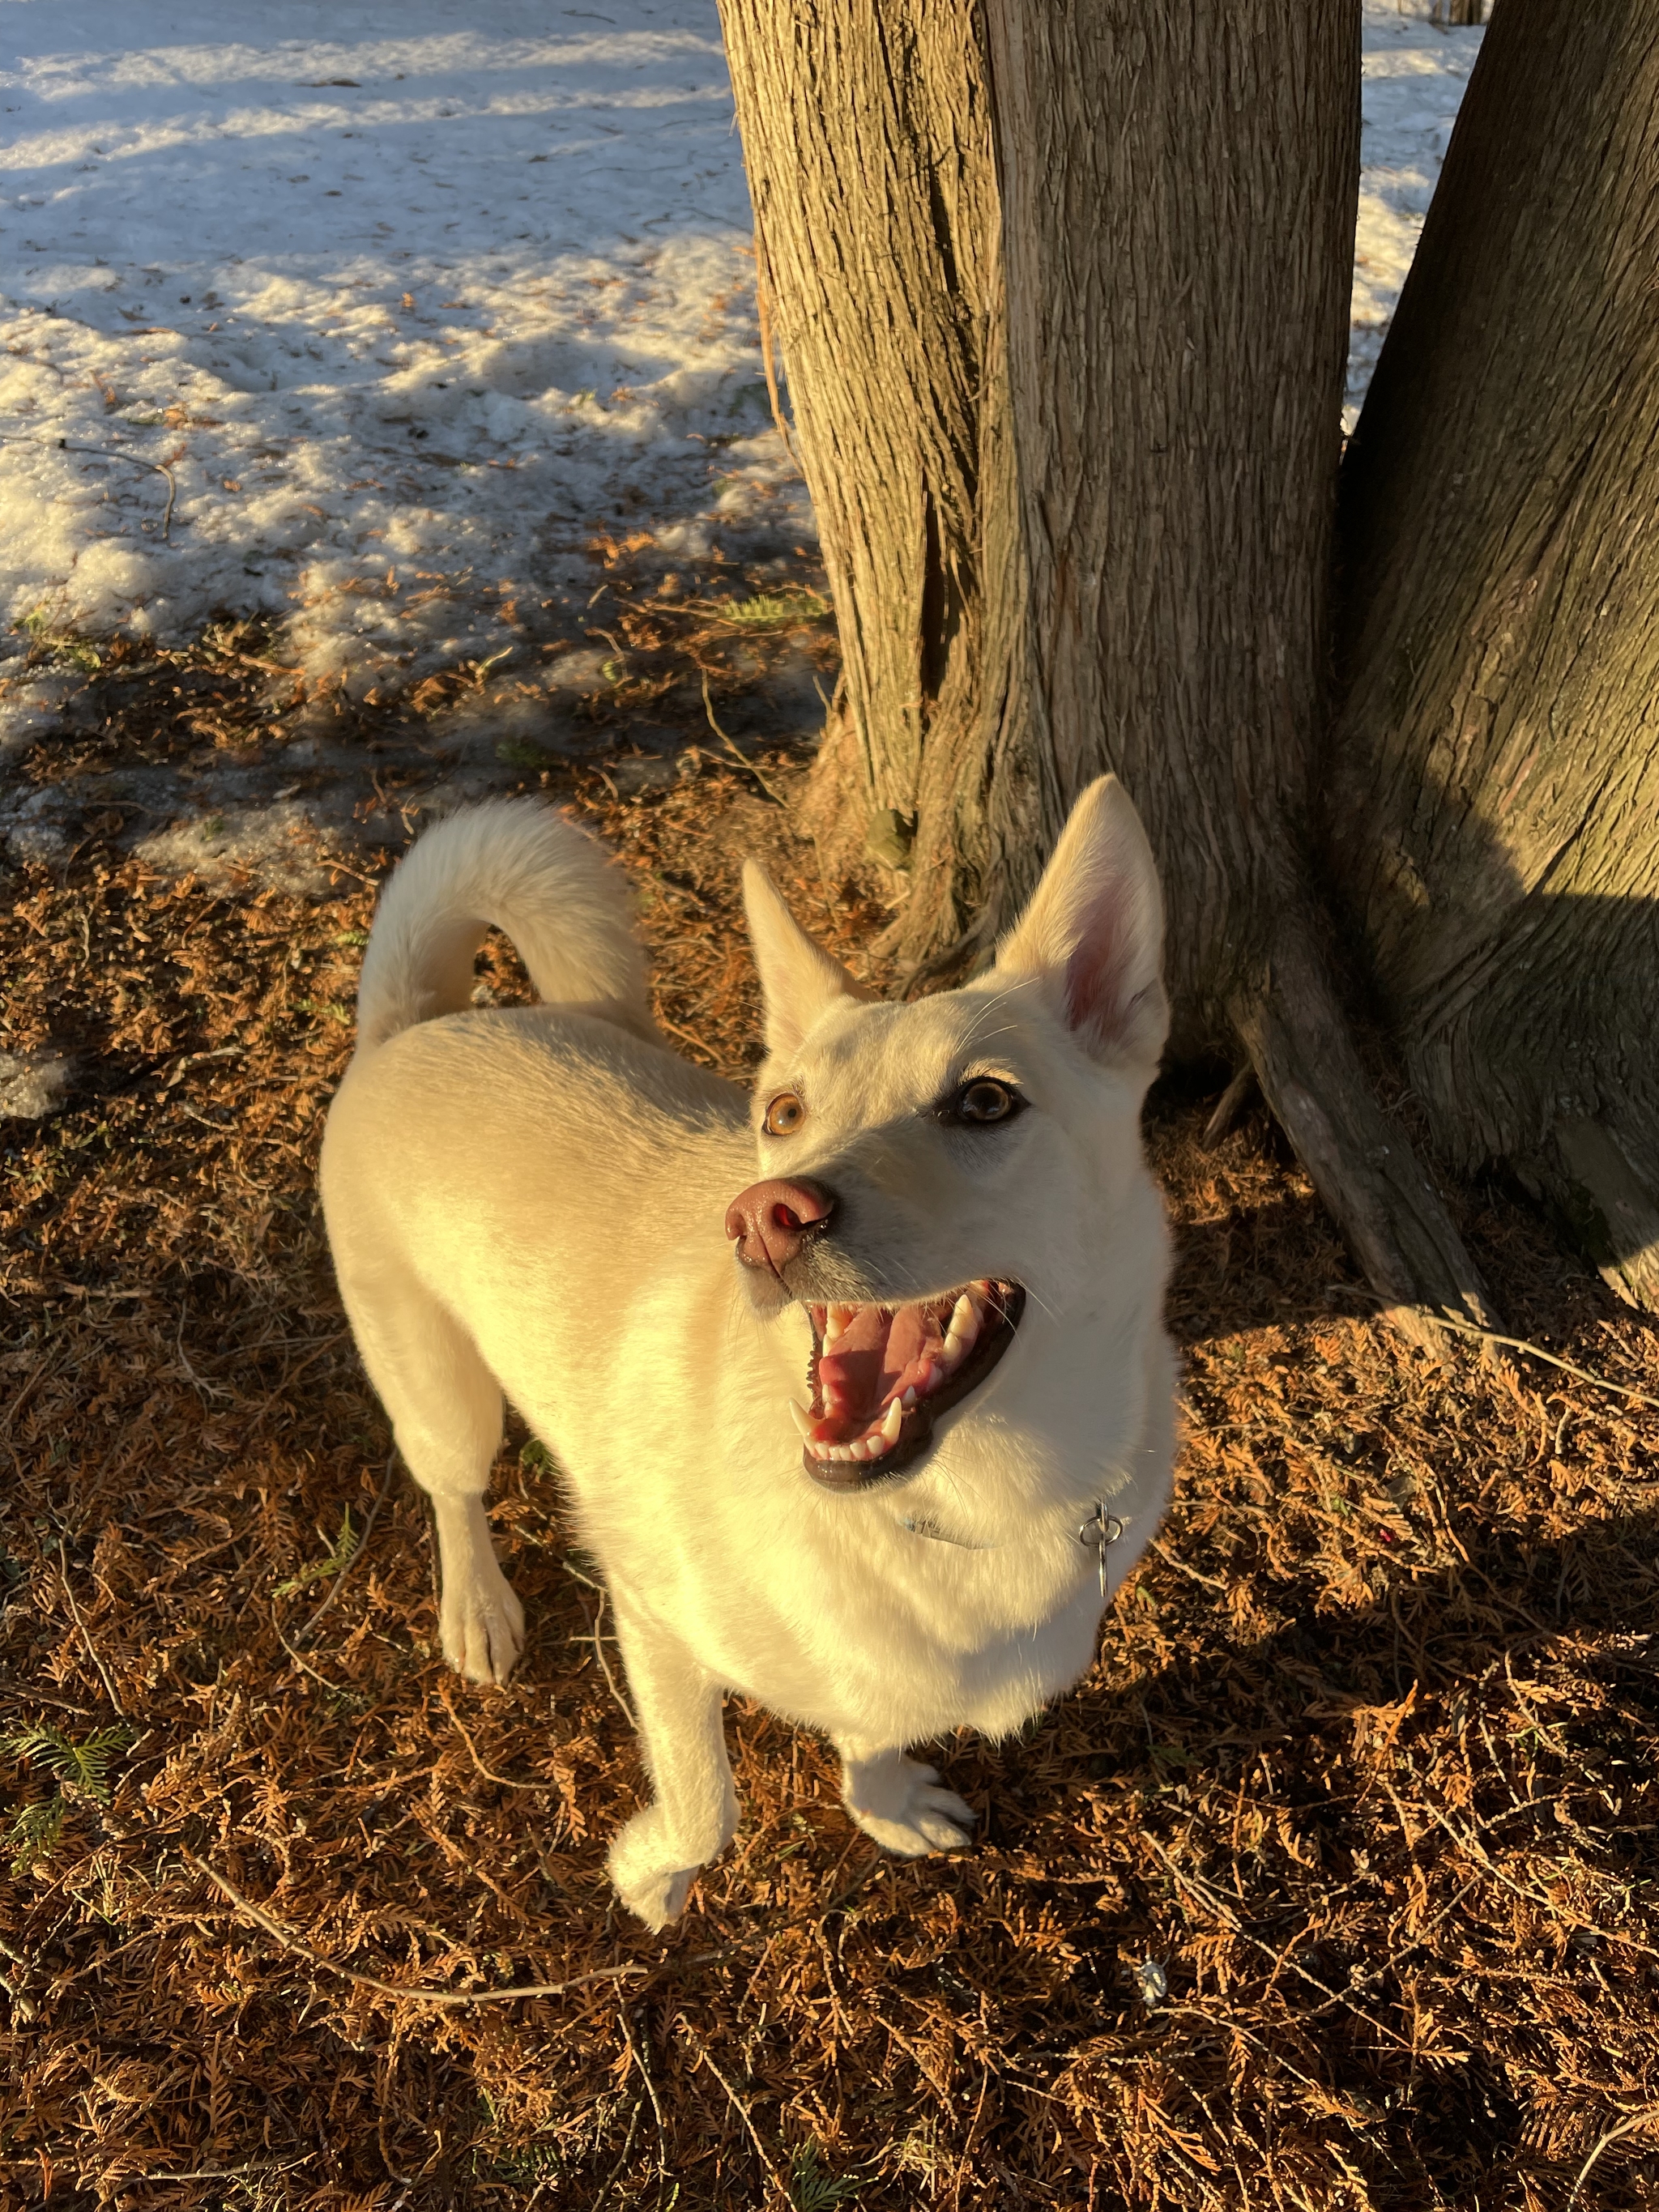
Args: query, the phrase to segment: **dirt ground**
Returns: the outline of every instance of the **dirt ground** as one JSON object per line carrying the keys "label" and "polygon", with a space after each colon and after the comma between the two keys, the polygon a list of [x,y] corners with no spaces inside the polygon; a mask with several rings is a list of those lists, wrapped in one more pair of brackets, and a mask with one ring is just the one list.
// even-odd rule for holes
{"label": "dirt ground", "polygon": [[[847,1822],[825,1745],[738,1702],[728,1717],[744,1826],[665,1939],[618,1911],[602,1853],[642,1785],[598,1577],[574,1546],[555,1468],[519,1429],[499,1464],[493,1519],[532,1626],[521,1669],[504,1692],[463,1685],[439,1661],[427,1520],[345,1336],[321,1237],[313,1177],[323,1113],[349,1049],[353,983],[379,877],[453,766],[455,712],[471,686],[474,783],[547,790],[623,854],[653,951],[659,1012],[688,1053],[740,1079],[755,1053],[757,1001],[732,898],[741,854],[761,850],[810,926],[861,967],[884,918],[881,882],[827,883],[790,823],[803,753],[766,710],[769,683],[834,682],[834,644],[813,603],[719,576],[671,593],[612,563],[611,653],[555,744],[520,734],[478,756],[487,677],[462,670],[420,704],[301,696],[267,641],[228,624],[180,656],[38,640],[82,706],[9,771],[52,835],[9,848],[0,1047],[63,1091],[55,1113],[0,1122],[0,1766],[7,1802],[0,1866],[0,2204],[289,2208],[1632,2208],[1659,2203],[1658,1413],[1526,1353],[1423,1356],[1376,1318],[1344,1249],[1259,1109],[1210,1151],[1197,1089],[1155,1097],[1148,1137],[1178,1228],[1174,1301],[1189,1423],[1170,1520],[1109,1620],[1089,1680],[1014,1741],[945,1745],[948,1778],[981,1812],[976,1845],[957,1858],[890,1862]],[[1654,1334],[1505,1193],[1462,1196],[1463,1223],[1513,1332],[1610,1382],[1659,1398]],[[213,855],[212,793],[234,772],[278,825]],[[517,963],[493,945],[480,987],[514,996]]]}

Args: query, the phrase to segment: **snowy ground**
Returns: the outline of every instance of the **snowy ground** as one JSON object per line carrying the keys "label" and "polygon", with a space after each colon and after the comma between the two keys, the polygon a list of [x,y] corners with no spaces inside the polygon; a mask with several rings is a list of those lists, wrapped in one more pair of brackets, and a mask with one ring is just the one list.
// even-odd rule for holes
{"label": "snowy ground", "polygon": [[592,577],[571,558],[598,528],[666,527],[690,557],[717,533],[799,538],[811,526],[772,424],[757,350],[747,198],[714,11],[708,0],[603,0],[592,9],[497,0],[487,12],[448,0],[230,9],[185,0],[9,0],[0,161],[0,437],[4,613],[188,634],[217,605],[294,616],[312,665],[351,664],[366,684],[387,658],[420,668],[501,643],[500,601],[565,595]]}
{"label": "snowy ground", "polygon": [[1424,19],[1427,9],[1407,11],[1391,0],[1365,0],[1362,160],[1345,427],[1352,428],[1413,256],[1462,97],[1483,34],[1480,28],[1441,29]]}
{"label": "snowy ground", "polygon": [[[581,549],[597,528],[652,530],[665,551],[693,559],[716,541],[750,559],[809,540],[811,516],[769,420],[754,312],[747,199],[713,0],[601,0],[592,8],[434,0],[270,0],[260,9],[159,0],[5,0],[0,71],[0,654],[22,647],[19,621],[188,635],[217,607],[286,617],[308,665],[348,669],[353,687],[508,645],[527,611],[557,609],[592,586]],[[1358,401],[1411,253],[1480,32],[1441,32],[1383,0],[1366,0],[1365,139],[1350,402]]]}

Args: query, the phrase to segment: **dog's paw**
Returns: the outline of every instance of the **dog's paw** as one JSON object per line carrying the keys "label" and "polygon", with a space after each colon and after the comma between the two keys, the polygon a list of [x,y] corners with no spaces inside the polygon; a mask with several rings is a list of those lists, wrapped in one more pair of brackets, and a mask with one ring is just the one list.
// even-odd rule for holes
{"label": "dog's paw", "polygon": [[442,1653],[449,1664],[466,1679],[479,1684],[505,1684],[523,1647],[524,1614],[520,1601],[497,1565],[492,1560],[479,1563],[473,1573],[453,1587],[446,1584],[441,1597],[440,1623]]}
{"label": "dog's paw", "polygon": [[659,1807],[653,1805],[634,1816],[615,1837],[606,1857],[612,1883],[623,1904],[656,1932],[679,1918],[699,1866],[679,1865],[665,1832]]}
{"label": "dog's paw", "polygon": [[961,1849],[969,1843],[977,1815],[957,1793],[939,1785],[938,1770],[903,1758],[861,1769],[848,1779],[843,1802],[858,1826],[889,1851],[907,1857]]}

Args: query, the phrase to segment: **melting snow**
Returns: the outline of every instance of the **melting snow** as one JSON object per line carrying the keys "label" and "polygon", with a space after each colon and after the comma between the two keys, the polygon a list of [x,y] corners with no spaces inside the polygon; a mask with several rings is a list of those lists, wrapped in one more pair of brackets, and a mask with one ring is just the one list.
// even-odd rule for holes
{"label": "melting snow", "polygon": [[720,533],[799,539],[811,526],[772,422],[758,354],[748,202],[715,15],[708,0],[629,0],[560,9],[497,0],[486,18],[453,0],[404,0],[396,8],[293,0],[239,16],[264,39],[225,40],[223,9],[180,0],[12,0],[1,166],[0,494],[5,502],[4,613],[189,634],[216,606],[296,617],[296,642],[313,666],[421,667],[500,645],[501,599],[568,596],[589,578],[579,550],[597,528],[664,530],[689,558]]}

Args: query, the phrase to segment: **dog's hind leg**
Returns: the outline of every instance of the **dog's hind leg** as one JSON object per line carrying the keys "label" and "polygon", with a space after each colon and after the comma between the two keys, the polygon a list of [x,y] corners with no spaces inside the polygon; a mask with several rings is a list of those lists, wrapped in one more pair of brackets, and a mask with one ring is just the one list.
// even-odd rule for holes
{"label": "dog's hind leg", "polygon": [[655,1789],[654,1801],[626,1824],[613,1841],[607,1858],[612,1881],[623,1904],[655,1930],[679,1917],[693,1877],[729,1842],[738,1823],[736,1798],[723,1732],[721,1686],[705,1671],[672,1633],[618,1597],[615,1605],[617,1632],[647,1768]]}
{"label": "dog's hind leg", "polygon": [[877,1749],[850,1739],[836,1739],[836,1747],[842,1759],[842,1802],[858,1826],[888,1850],[907,1857],[963,1847],[977,1815],[958,1795],[939,1785],[938,1770],[909,1759],[902,1749]]}
{"label": "dog's hind leg", "polygon": [[476,1682],[505,1682],[522,1647],[524,1612],[496,1561],[483,1502],[491,1466],[502,1436],[503,1394],[466,1332],[419,1283],[405,1276],[353,1276],[340,1269],[341,1290],[369,1376],[392,1419],[398,1451],[433,1504],[440,1556],[441,1638],[445,1658],[461,1674]]}

